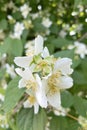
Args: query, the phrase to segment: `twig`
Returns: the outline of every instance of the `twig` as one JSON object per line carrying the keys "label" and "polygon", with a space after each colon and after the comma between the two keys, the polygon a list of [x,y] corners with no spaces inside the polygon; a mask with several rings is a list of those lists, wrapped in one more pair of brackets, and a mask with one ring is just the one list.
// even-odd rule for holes
{"label": "twig", "polygon": [[14,107],[13,114],[14,114],[20,109],[23,103],[26,99],[28,96],[29,95],[25,95],[25,96],[18,104],[15,108]]}
{"label": "twig", "polygon": [[86,38],[87,38],[87,31],[82,37],[78,39],[79,42]]}
{"label": "twig", "polygon": [[67,116],[77,121],[79,121],[77,120],[79,119],[74,116],[68,113],[63,112],[63,111],[56,109],[58,112],[62,112],[63,113],[67,115],[65,116]]}

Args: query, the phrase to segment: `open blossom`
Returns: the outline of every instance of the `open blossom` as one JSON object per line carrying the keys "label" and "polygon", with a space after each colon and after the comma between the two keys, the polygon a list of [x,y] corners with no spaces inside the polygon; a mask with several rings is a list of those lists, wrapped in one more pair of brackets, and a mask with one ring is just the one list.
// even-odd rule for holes
{"label": "open blossom", "polygon": [[20,7],[20,11],[21,11],[23,17],[26,18],[27,18],[27,16],[29,12],[30,10],[31,12],[31,8],[29,8],[27,4],[24,4],[24,5]]}
{"label": "open blossom", "polygon": [[75,48],[75,53],[79,55],[80,55],[80,56],[82,59],[86,57],[84,56],[87,55],[87,46],[83,43],[81,43],[77,41],[73,43],[75,44],[74,45],[70,45],[69,44],[68,49],[72,49]]}
{"label": "open blossom", "polygon": [[16,71],[22,78],[19,82],[19,88],[27,87],[25,88],[27,89],[26,92],[28,93],[29,97],[28,99],[24,104],[25,107],[30,107],[34,106],[35,110],[35,113],[37,113],[39,108],[39,104],[42,108],[46,108],[47,106],[47,102],[45,94],[43,90],[43,88],[40,77],[38,76],[40,75],[35,75],[35,78],[29,68],[25,68],[25,69],[23,72],[21,69],[17,68]]}
{"label": "open blossom", "polygon": [[52,24],[52,20],[51,22],[49,18],[43,18],[42,24],[47,28],[49,28]]}
{"label": "open blossom", "polygon": [[59,106],[60,108],[61,102],[61,95],[60,97],[61,90],[63,90],[71,88],[73,84],[73,82],[72,78],[68,75],[72,74],[73,70],[69,67],[73,64],[72,63],[71,59],[67,58],[61,58],[63,59],[59,59],[55,62],[53,71],[50,75],[43,79],[43,84],[47,97],[48,102],[49,104],[57,109],[58,109]]}
{"label": "open blossom", "polygon": [[13,37],[16,38],[20,39],[21,36],[23,32],[24,28],[24,27],[23,23],[21,23],[17,22],[14,27],[14,32]]}
{"label": "open blossom", "polygon": [[31,50],[31,46],[28,52],[29,55],[28,56],[20,57],[15,57],[14,61],[18,66],[22,67],[26,68],[24,67],[29,67],[29,65],[31,62],[33,58],[33,56],[37,55],[41,53],[42,53],[42,56],[45,57],[49,56],[49,52],[47,48],[48,47],[43,48],[43,40],[42,36],[38,35],[35,39],[35,43],[34,48],[33,46]]}
{"label": "open blossom", "polygon": [[39,109],[39,106],[43,108],[47,108],[49,105],[57,109],[61,106],[61,91],[67,89],[71,88],[73,84],[73,81],[71,77],[69,76],[72,74],[73,70],[71,67],[72,63],[72,60],[69,58],[59,58],[57,59],[50,55],[48,50],[46,46],[44,49],[43,44],[43,38],[39,35],[35,40],[35,45],[34,45],[33,51],[32,55],[21,57],[16,57],[14,60],[14,62],[22,69],[18,68],[16,69],[16,73],[21,76],[21,80],[19,82],[19,86],[17,87],[21,88],[25,87],[26,89],[26,93],[27,93],[29,97],[28,98],[24,103],[24,106],[25,108],[34,106],[34,112],[37,113]]}

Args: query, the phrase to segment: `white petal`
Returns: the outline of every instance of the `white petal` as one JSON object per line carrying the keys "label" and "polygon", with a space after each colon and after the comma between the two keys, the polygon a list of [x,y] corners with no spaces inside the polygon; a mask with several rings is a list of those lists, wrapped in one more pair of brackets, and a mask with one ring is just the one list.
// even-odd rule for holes
{"label": "white petal", "polygon": [[61,103],[60,92],[58,92],[53,95],[47,95],[48,100],[49,104],[58,109],[59,106],[60,108]]}
{"label": "white petal", "polygon": [[35,38],[35,55],[36,55],[42,52],[43,50],[43,37],[39,35]]}
{"label": "white petal", "polygon": [[30,69],[29,68],[25,68],[25,70],[23,72],[23,76],[22,76],[24,79],[29,80],[30,79],[31,80],[35,79],[34,78]]}
{"label": "white petal", "polygon": [[37,114],[39,110],[39,106],[38,103],[35,103],[34,106],[34,113]]}
{"label": "white petal", "polygon": [[31,108],[32,106],[27,99],[23,104],[24,108]]}
{"label": "white petal", "polygon": [[23,79],[19,80],[19,84],[18,87],[20,88],[24,88],[26,85],[25,80],[22,78]]}
{"label": "white petal", "polygon": [[47,47],[45,47],[42,53],[42,57],[45,58],[49,56],[49,54],[50,56],[49,51]]}
{"label": "white petal", "polygon": [[26,56],[24,57],[15,57],[14,61],[16,65],[21,66],[19,67],[24,67],[24,68],[29,66],[30,62],[32,61],[32,57],[30,56],[31,57],[27,56]]}
{"label": "white petal", "polygon": [[71,70],[72,60],[69,58],[60,58],[62,59],[58,59],[55,64],[54,68],[54,72],[59,71],[63,72],[62,73],[62,74],[67,75],[68,74],[72,74],[73,70],[72,68]]}
{"label": "white petal", "polygon": [[36,77],[36,79],[38,83],[38,85],[39,85],[37,90],[36,93],[36,97],[39,104],[42,108],[46,108],[47,106],[47,99],[45,91],[44,86],[42,86],[42,83],[40,78],[37,74]]}
{"label": "white petal", "polygon": [[22,69],[18,68],[15,69],[15,70],[17,74],[19,74],[22,78],[26,80],[33,79],[34,79],[31,71],[29,68],[25,68],[24,72]]}
{"label": "white petal", "polygon": [[73,79],[71,77],[67,76],[63,76],[59,78],[59,79],[58,87],[61,89],[67,89],[72,87],[73,85]]}
{"label": "white petal", "polygon": [[18,68],[15,69],[15,70],[17,74],[21,76],[22,77],[23,76],[23,72],[22,69]]}
{"label": "white petal", "polygon": [[80,54],[80,56],[83,60],[85,58],[85,54],[81,53],[83,54]]}

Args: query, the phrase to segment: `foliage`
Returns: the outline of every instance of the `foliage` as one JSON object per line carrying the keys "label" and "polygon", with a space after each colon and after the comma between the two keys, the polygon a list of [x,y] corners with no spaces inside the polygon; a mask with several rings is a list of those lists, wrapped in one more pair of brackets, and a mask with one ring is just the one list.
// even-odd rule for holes
{"label": "foliage", "polygon": [[[65,0],[67,1],[61,0],[29,0],[31,1],[23,0],[12,0],[14,1],[6,0],[0,0],[0,130],[59,130],[78,130],[81,128],[87,129],[84,124],[87,124],[87,4],[87,0]],[[16,66],[14,62],[14,58],[18,56],[23,56],[28,55],[28,51],[32,43],[33,45],[34,40],[37,35],[43,36],[45,45],[48,47],[50,53],[56,58],[62,58],[67,57],[72,59],[72,67],[74,71],[72,77],[74,82],[73,87],[66,91],[61,91],[61,104],[64,110],[65,111],[58,109],[58,114],[54,112],[55,108],[51,107],[45,108],[40,108],[38,114],[34,114],[33,107],[27,109],[23,107],[23,103],[27,98],[25,88],[19,89],[18,84],[20,79],[17,75],[15,71]],[[86,121],[86,123],[82,123],[78,120],[81,115]],[[23,10],[21,8],[24,4],[28,6],[28,8]],[[81,46],[79,53],[78,49],[82,43],[85,47]],[[40,59],[37,57],[36,61],[39,61]],[[69,46],[73,46],[70,50]],[[80,44],[75,44],[76,41]],[[69,110],[67,113],[67,108]],[[63,112],[61,115],[61,110]],[[49,58],[48,60],[51,62]]]}

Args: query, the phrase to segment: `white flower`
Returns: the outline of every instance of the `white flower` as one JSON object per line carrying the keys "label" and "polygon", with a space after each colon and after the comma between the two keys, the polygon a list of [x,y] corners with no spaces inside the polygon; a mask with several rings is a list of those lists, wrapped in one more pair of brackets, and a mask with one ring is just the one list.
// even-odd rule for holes
{"label": "white flower", "polygon": [[26,92],[29,96],[29,98],[24,102],[24,106],[25,108],[34,106],[34,110],[36,114],[37,113],[39,109],[39,105],[40,106],[43,108],[47,108],[48,105],[50,105],[55,108],[58,109],[61,105],[61,98],[60,96],[61,90],[67,89],[72,87],[73,83],[73,81],[71,77],[69,76],[72,74],[73,70],[71,67],[72,63],[72,60],[68,58],[59,58],[58,60],[51,56],[50,55],[48,50],[46,46],[44,49],[43,44],[43,39],[40,35],[35,38],[35,45],[33,50],[33,46],[32,45],[33,54],[29,56],[21,57],[16,57],[14,60],[14,61],[18,66],[23,67],[23,69],[17,68],[16,70],[17,74],[21,76],[21,80],[19,82],[19,86],[17,87],[21,88],[25,87],[26,88]]}
{"label": "white flower", "polygon": [[70,67],[72,63],[72,60],[68,58],[64,58],[57,60],[54,66],[53,72],[48,76],[47,77],[43,79],[43,85],[45,89],[47,97],[48,102],[49,104],[57,109],[58,109],[59,106],[60,108],[61,102],[60,91],[66,89],[71,88],[73,84],[73,82],[72,78],[68,75],[72,74],[73,71]]}
{"label": "white flower", "polygon": [[45,48],[47,47],[43,48],[43,40],[42,36],[38,35],[35,39],[35,44],[34,48],[33,48],[30,50],[28,51],[32,53],[30,54],[29,52],[30,55],[29,56],[19,57],[15,57],[14,61],[15,63],[16,64],[21,67],[25,67],[23,68],[28,67],[29,67],[29,65],[31,62],[33,58],[33,56],[37,55],[41,53],[41,54],[44,58],[48,56],[49,56],[49,52],[47,48]]}
{"label": "white flower", "polygon": [[20,11],[21,11],[23,17],[26,18],[27,18],[27,16],[29,12],[30,10],[31,12],[31,8],[26,4],[24,4],[24,5],[20,7]]}
{"label": "white flower", "polygon": [[65,37],[67,34],[67,32],[63,30],[62,29],[59,33],[59,36],[63,38],[65,38]]}
{"label": "white flower", "polygon": [[4,95],[0,94],[0,100],[3,101],[4,101]]}
{"label": "white flower", "polygon": [[78,14],[78,12],[74,11],[70,14],[73,16],[77,16]]}
{"label": "white flower", "polygon": [[81,58],[85,58],[85,55],[87,55],[87,46],[84,44],[79,42],[75,42],[74,44],[76,48],[76,52],[75,50],[76,54],[79,54]]}
{"label": "white flower", "polygon": [[75,48],[75,54],[81,55],[80,56],[82,59],[86,57],[84,56],[87,55],[87,46],[83,43],[81,43],[77,41],[73,43],[75,44],[74,45],[70,45],[69,44],[68,49],[72,49]]}
{"label": "white flower", "polygon": [[14,65],[12,63],[11,67],[9,64],[6,64],[6,69],[7,73],[12,77],[10,78],[14,78],[16,75],[16,73],[14,71]]}
{"label": "white flower", "polygon": [[81,116],[79,116],[78,119],[79,124],[82,126],[83,130],[87,130],[87,118],[85,118]]}
{"label": "white flower", "polygon": [[30,40],[32,41],[28,41],[25,45],[26,52],[25,50],[25,52],[27,56],[29,55],[33,55],[34,51],[34,40]]}
{"label": "white flower", "polygon": [[76,32],[77,31],[73,30],[71,31],[70,32],[70,36],[72,36],[76,34]]}
{"label": "white flower", "polygon": [[31,19],[35,19],[39,17],[39,13],[32,13],[31,17],[33,18]]}
{"label": "white flower", "polygon": [[49,18],[43,18],[42,25],[43,25],[47,28],[49,28],[52,24],[52,20],[51,22]]}
{"label": "white flower", "polygon": [[[26,91],[30,96],[29,100],[30,99],[31,99],[31,97],[35,99],[33,103],[33,105],[38,103],[43,109],[43,107],[46,108],[47,106],[47,101],[44,90],[42,84],[41,80],[39,76],[39,75],[36,74],[35,77],[33,75],[30,69],[29,68],[25,68],[24,72],[22,69],[17,68],[16,71],[22,78],[19,82],[19,86],[17,87],[21,88],[25,87],[28,89]],[[30,105],[28,106],[32,106],[32,101],[33,100],[30,100],[28,101]]]}
{"label": "white flower", "polygon": [[0,128],[8,128],[9,126],[9,124],[8,124],[6,115],[1,115],[0,113]]}
{"label": "white flower", "polygon": [[13,37],[16,38],[20,39],[21,34],[22,35],[24,28],[24,27],[23,23],[21,23],[17,22],[14,27],[14,32]]}

